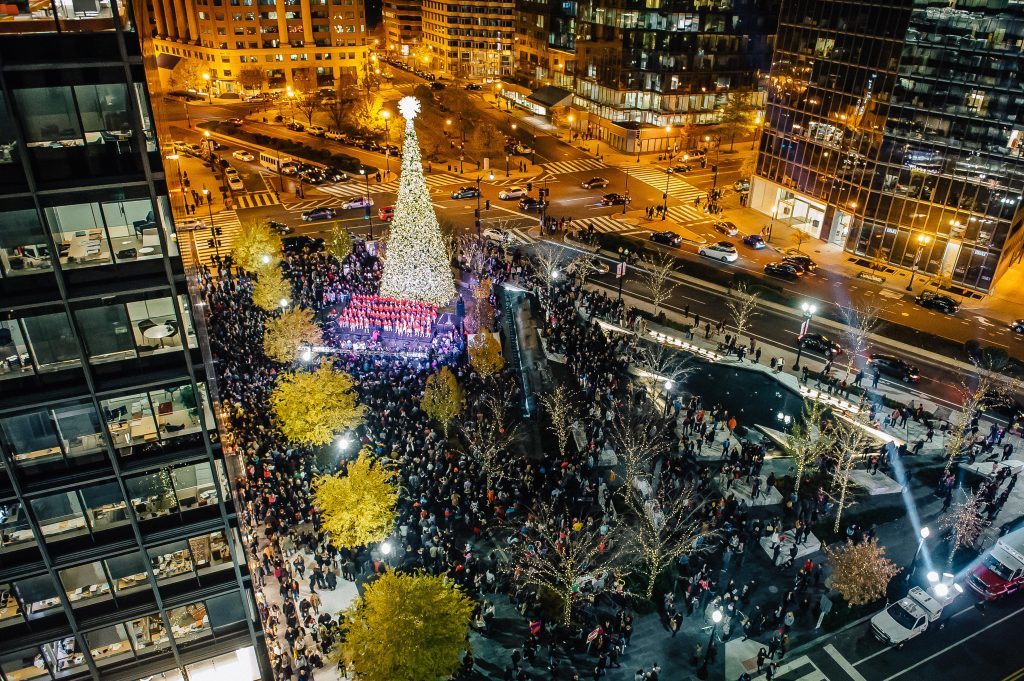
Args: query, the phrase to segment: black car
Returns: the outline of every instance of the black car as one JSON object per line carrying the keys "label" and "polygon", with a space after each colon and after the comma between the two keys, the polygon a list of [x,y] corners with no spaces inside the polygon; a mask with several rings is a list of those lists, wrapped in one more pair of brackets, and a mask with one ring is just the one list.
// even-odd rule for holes
{"label": "black car", "polygon": [[1010,329],[1014,332],[1020,334],[1024,334],[1024,319],[1019,319],[1010,324]]}
{"label": "black car", "polygon": [[482,89],[482,85],[475,83],[469,83],[464,86],[464,89],[468,91],[478,91]]}
{"label": "black car", "polygon": [[843,350],[841,346],[823,334],[817,333],[808,333],[798,338],[799,345],[806,350],[808,349],[825,354],[831,353],[833,355],[841,354]]}
{"label": "black car", "polygon": [[920,378],[920,374],[917,368],[898,358],[890,355],[880,354],[870,354],[868,362],[869,366],[875,368],[882,374],[895,377],[906,383],[913,382],[918,382]]}
{"label": "black car", "polygon": [[773,262],[765,265],[763,270],[766,275],[789,280],[796,280],[800,275],[796,268],[791,263],[781,262]]}
{"label": "black car", "polygon": [[674,247],[679,247],[682,241],[679,235],[670,231],[653,232],[649,239],[654,242]]}
{"label": "black car", "polygon": [[294,131],[300,132],[304,131],[305,127],[302,123],[296,121],[292,121],[286,125],[287,128]]}
{"label": "black car", "polygon": [[323,239],[299,235],[300,236],[291,236],[285,237],[282,241],[282,245],[284,253],[293,254],[308,251],[317,252],[322,250],[324,245]]}
{"label": "black car", "polygon": [[326,179],[325,174],[319,169],[303,171],[300,175],[303,181],[309,184],[316,185],[322,184]]}
{"label": "black car", "polygon": [[801,262],[796,260],[789,257],[783,257],[782,263],[792,266],[796,270],[799,275],[805,274],[807,270]]}
{"label": "black car", "polygon": [[462,199],[475,198],[481,195],[478,188],[474,186],[464,186],[452,192],[450,197],[453,199]]}
{"label": "black car", "polygon": [[280,236],[285,236],[293,232],[293,228],[283,223],[273,220],[269,220],[268,225],[269,229]]}
{"label": "black car", "polygon": [[930,291],[925,291],[916,297],[915,302],[919,305],[923,307],[936,310],[948,314],[954,314],[959,310],[960,304],[952,298],[948,296]]}
{"label": "black car", "polygon": [[446,84],[439,82],[431,82],[430,87],[435,90],[442,90],[446,88]]}
{"label": "black car", "polygon": [[787,253],[783,260],[786,262],[796,263],[800,264],[803,269],[808,272],[813,272],[817,270],[817,265],[810,257],[803,254],[795,253]]}
{"label": "black car", "polygon": [[519,200],[518,204],[521,209],[529,211],[540,211],[546,204],[546,202],[540,200],[532,197],[526,196]]}
{"label": "black car", "polygon": [[676,164],[666,169],[666,173],[683,173],[690,172],[693,167],[688,164]]}
{"label": "black car", "polygon": [[609,182],[606,178],[599,177],[595,177],[581,183],[581,186],[586,189],[605,188],[608,186]]}
{"label": "black car", "polygon": [[378,147],[380,153],[387,153],[391,156],[396,156],[400,155],[400,149],[397,145],[391,144],[383,144]]}
{"label": "black car", "polygon": [[324,177],[326,181],[335,183],[346,182],[350,179],[347,173],[332,167],[324,168]]}
{"label": "black car", "polygon": [[302,220],[311,222],[316,221],[333,219],[335,216],[335,210],[330,207],[319,207],[302,213]]}
{"label": "black car", "polygon": [[626,197],[617,193],[609,193],[601,197],[601,205],[607,206],[616,205],[625,205],[628,201]]}

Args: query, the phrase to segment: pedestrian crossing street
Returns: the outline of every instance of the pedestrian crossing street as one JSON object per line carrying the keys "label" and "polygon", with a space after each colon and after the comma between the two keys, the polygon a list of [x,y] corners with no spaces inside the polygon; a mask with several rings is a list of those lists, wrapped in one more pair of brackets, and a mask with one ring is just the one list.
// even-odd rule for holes
{"label": "pedestrian crossing street", "polygon": [[262,192],[254,192],[234,195],[233,199],[238,209],[242,209],[255,208],[276,205],[281,203],[277,195],[268,191]]}
{"label": "pedestrian crossing street", "polygon": [[691,185],[673,174],[666,173],[660,168],[641,167],[628,170],[630,179],[637,179],[649,185],[661,193],[666,192],[666,178],[668,182],[668,192],[669,197],[679,200],[681,205],[669,207],[669,217],[680,224],[686,224],[705,223],[711,220],[708,215],[694,206],[695,198],[706,199],[707,192]]}
{"label": "pedestrian crossing street", "polygon": [[[179,238],[190,238],[194,241],[199,265],[210,265],[212,261],[212,256],[218,252],[223,256],[229,253],[234,241],[241,232],[241,224],[236,210],[223,210],[213,215],[213,230],[210,229],[210,218],[206,216],[201,217],[206,227],[188,232],[179,230]],[[221,232],[215,244],[210,242],[215,238],[213,232],[219,227]],[[189,251],[188,247],[182,247],[183,254]]]}
{"label": "pedestrian crossing street", "polygon": [[604,162],[596,159],[577,159],[579,160],[552,162],[541,164],[541,166],[547,174],[551,175],[573,173],[582,171],[603,169],[608,167]]}

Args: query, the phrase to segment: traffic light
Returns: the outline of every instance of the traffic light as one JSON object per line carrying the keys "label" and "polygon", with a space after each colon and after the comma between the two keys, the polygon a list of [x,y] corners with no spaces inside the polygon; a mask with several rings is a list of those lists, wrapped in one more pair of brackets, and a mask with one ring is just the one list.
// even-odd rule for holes
{"label": "traffic light", "polygon": [[475,218],[479,220],[479,219],[481,215],[480,210],[481,209],[477,208],[475,209],[474,210],[474,214]]}
{"label": "traffic light", "polygon": [[491,206],[491,204],[490,200],[485,200],[485,208],[486,210],[490,210]]}
{"label": "traffic light", "polygon": [[364,219],[369,220],[371,219],[371,210],[369,206],[365,207],[365,212]]}
{"label": "traffic light", "polygon": [[532,182],[527,182],[527,190],[528,192],[532,191]]}
{"label": "traffic light", "polygon": [[718,168],[717,164],[712,164],[711,168],[712,172],[716,173],[718,172]]}

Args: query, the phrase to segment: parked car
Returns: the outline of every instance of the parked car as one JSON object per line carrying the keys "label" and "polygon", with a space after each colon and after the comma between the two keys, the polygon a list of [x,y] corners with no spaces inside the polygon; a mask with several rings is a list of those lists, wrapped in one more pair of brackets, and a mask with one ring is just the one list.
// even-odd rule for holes
{"label": "parked car", "polygon": [[924,291],[915,298],[915,302],[919,305],[923,307],[936,310],[948,314],[954,314],[960,309],[960,304],[951,297],[943,294],[939,294],[932,291]]}
{"label": "parked car", "polygon": [[742,241],[747,246],[756,250],[764,249],[766,245],[764,238],[758,234],[751,234],[745,236]]}
{"label": "parked car", "polygon": [[273,220],[269,220],[267,224],[269,229],[280,236],[286,236],[295,230],[291,227],[281,222]]}
{"label": "parked car", "polygon": [[616,193],[609,193],[602,196],[601,201],[601,205],[607,206],[618,205],[624,205],[628,203],[628,199],[623,195]]}
{"label": "parked car", "polygon": [[720,241],[700,248],[698,252],[702,256],[726,262],[735,262],[738,258],[738,254],[736,249],[730,242],[724,241]]}
{"label": "parked car", "polygon": [[303,221],[309,222],[333,219],[336,214],[334,209],[329,207],[322,207],[320,208],[315,208],[305,212],[303,212],[301,216]]}
{"label": "parked car", "polygon": [[525,196],[519,200],[518,205],[520,209],[528,211],[540,211],[546,204],[546,202],[540,200],[529,196]]}
{"label": "parked car", "polygon": [[378,209],[378,218],[382,221],[388,222],[392,220],[394,216],[394,205],[386,205],[388,206],[383,206]]}
{"label": "parked car", "polygon": [[238,170],[231,166],[225,162],[223,166],[222,165],[225,176],[229,177],[238,175]]}
{"label": "parked car", "polygon": [[522,198],[527,195],[527,191],[522,187],[518,186],[514,186],[500,191],[498,197],[502,200],[510,200]]}
{"label": "parked car", "polygon": [[806,270],[802,263],[796,260],[792,259],[788,257],[784,257],[782,262],[789,265],[793,267],[797,272],[801,276],[806,273]]}
{"label": "parked car", "polygon": [[359,209],[362,208],[372,207],[374,204],[372,197],[361,196],[349,199],[342,203],[341,208],[343,210]]}
{"label": "parked car", "polygon": [[183,142],[174,142],[174,149],[176,153],[195,156],[199,156],[201,154],[201,150],[199,146],[194,144]]}
{"label": "parked car", "polygon": [[741,193],[749,192],[750,188],[750,181],[746,179],[741,179],[734,183],[733,187],[734,191]]}
{"label": "parked car", "polygon": [[609,185],[609,180],[601,177],[595,177],[581,183],[581,186],[586,189],[605,188]]}
{"label": "parked car", "polygon": [[512,151],[517,154],[522,155],[529,155],[533,153],[534,149],[528,146],[516,143],[512,148]]}
{"label": "parked car", "polygon": [[690,172],[693,168],[691,165],[683,163],[679,163],[669,167],[665,169],[667,173],[683,173]]}
{"label": "parked car", "polygon": [[471,91],[478,91],[482,89],[482,85],[475,83],[469,83],[464,86],[464,90]]}
{"label": "parked car", "polygon": [[475,186],[464,186],[454,191],[450,195],[452,199],[465,199],[480,197],[480,190]]}
{"label": "parked car", "polygon": [[906,383],[911,382],[918,382],[920,378],[920,374],[917,368],[898,358],[891,355],[881,354],[870,354],[868,362],[869,366],[873,367],[883,374],[895,377]]}
{"label": "parked car", "polygon": [[786,251],[785,260],[801,264],[805,271],[812,272],[816,271],[818,266],[809,256],[796,252],[795,249],[790,249]]}
{"label": "parked car", "polygon": [[228,187],[232,190],[236,191],[240,191],[245,189],[244,183],[241,178],[241,177],[236,174],[234,175],[228,175],[227,180]]}
{"label": "parked car", "polygon": [[298,132],[302,132],[306,127],[301,123],[296,121],[292,121],[286,124],[286,128]]}
{"label": "parked car", "polygon": [[792,264],[786,263],[781,261],[769,263],[764,266],[764,273],[770,276],[790,280],[794,280],[799,278],[799,274]]}
{"label": "parked car", "polygon": [[315,137],[321,137],[325,136],[326,130],[324,127],[317,125],[312,125],[305,129],[308,134]]}
{"label": "parked car", "polygon": [[843,347],[824,335],[819,333],[809,333],[798,337],[798,343],[803,348],[826,354],[830,352],[833,356],[843,353]]}
{"label": "parked car", "polygon": [[238,160],[246,162],[250,162],[255,160],[254,156],[251,152],[244,150],[237,150],[232,153],[232,157]]}
{"label": "parked car", "polygon": [[727,236],[736,236],[740,233],[738,227],[733,223],[729,221],[719,221],[714,224],[715,230]]}
{"label": "parked car", "polygon": [[347,136],[343,133],[332,130],[328,130],[324,133],[324,137],[333,141],[342,142],[347,142]]}
{"label": "parked car", "polygon": [[684,159],[689,160],[693,160],[700,161],[706,158],[707,154],[705,149],[694,149],[687,151],[684,155]]}
{"label": "parked car", "polygon": [[650,237],[650,241],[657,243],[674,247],[679,247],[681,244],[681,237],[677,234],[670,231],[661,231],[659,232],[653,232]]}

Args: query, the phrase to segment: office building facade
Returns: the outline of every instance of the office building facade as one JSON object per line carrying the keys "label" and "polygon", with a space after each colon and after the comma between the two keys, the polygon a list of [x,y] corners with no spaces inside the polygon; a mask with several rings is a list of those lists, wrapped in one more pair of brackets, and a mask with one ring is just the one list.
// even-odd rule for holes
{"label": "office building facade", "polygon": [[660,132],[670,125],[676,130],[689,126],[716,123],[728,99],[740,96],[756,107],[763,102],[779,0],[694,0],[668,4],[654,0],[643,3],[614,4],[598,1],[578,4],[576,23],[575,56],[565,74],[555,73],[552,84],[570,89],[575,94],[574,105],[592,135],[607,140],[612,146],[629,151],[653,151],[672,146],[673,138]]}
{"label": "office building facade", "polygon": [[1005,0],[977,0],[951,3],[910,0],[858,3],[784,0],[762,140],[749,205],[857,256],[860,263],[892,271],[921,271],[932,283],[957,292],[986,292],[1022,253],[1021,196],[1024,186],[1024,120],[1020,119],[1024,90],[1018,67],[1024,42],[1024,6]]}
{"label": "office building facade", "polygon": [[370,45],[364,0],[229,0],[150,0],[150,29],[165,88],[172,90],[209,90],[214,97],[227,93],[246,94],[266,90],[331,88],[360,80],[367,75]]}
{"label": "office building facade", "polygon": [[515,75],[526,83],[535,87],[553,83],[555,78],[572,70],[570,63],[574,58],[576,39],[576,18],[578,3],[574,0],[517,0],[515,50]]}
{"label": "office building facade", "polygon": [[147,26],[145,9],[111,1],[87,10],[77,1],[63,13],[26,11],[10,20],[0,38],[0,637],[0,679],[178,680],[213,676],[247,681],[270,677],[232,498],[237,463],[222,452],[216,416],[216,394],[201,312],[192,298],[172,219],[144,62],[138,28]]}
{"label": "office building facade", "polygon": [[385,0],[382,9],[385,40],[385,46],[389,56],[399,58],[407,58],[412,55],[420,44],[422,39],[422,5],[421,0]]}
{"label": "office building facade", "polygon": [[422,0],[422,22],[423,44],[420,53],[421,62],[430,70],[447,77],[472,79],[493,78],[510,75],[513,70],[513,53],[515,34],[515,2],[511,0]]}

